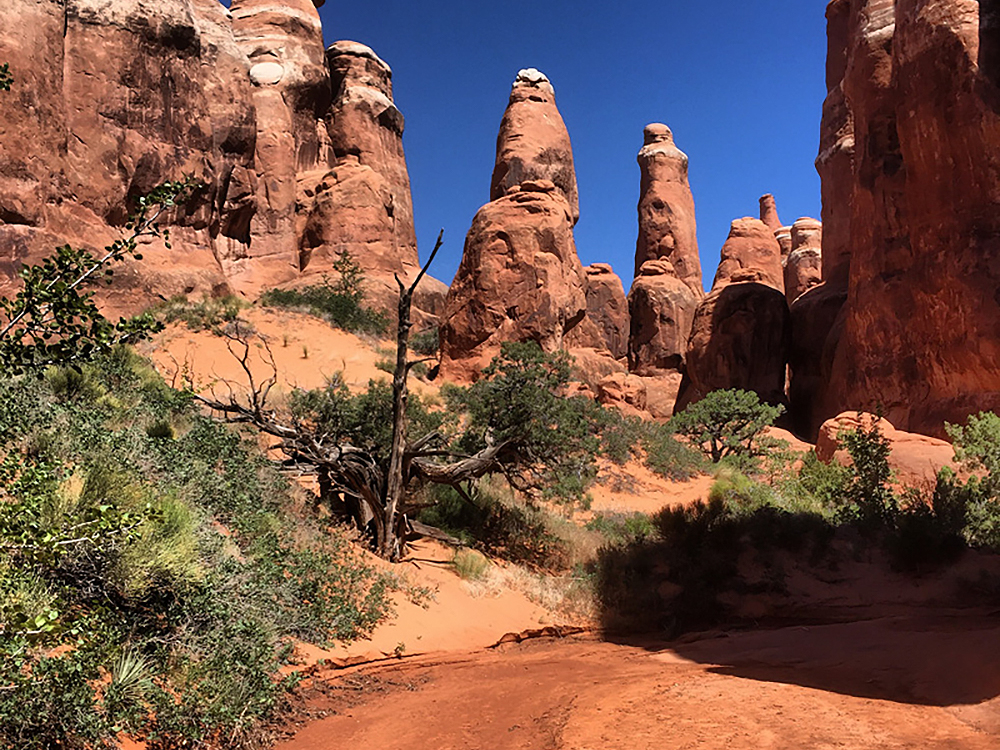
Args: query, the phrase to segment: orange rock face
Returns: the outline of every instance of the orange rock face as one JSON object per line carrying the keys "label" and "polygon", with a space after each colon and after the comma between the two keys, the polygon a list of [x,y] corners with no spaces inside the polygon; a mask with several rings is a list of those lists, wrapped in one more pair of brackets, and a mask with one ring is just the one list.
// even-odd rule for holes
{"label": "orange rock face", "polygon": [[[169,0],[140,6],[120,0],[76,0],[64,9],[31,0],[16,0],[7,12],[20,21],[0,28],[0,58],[15,63],[17,86],[5,98],[0,147],[0,292],[12,287],[19,263],[36,261],[63,243],[99,248],[118,237],[130,199],[161,182],[192,174],[205,184],[183,208],[169,216],[173,250],[156,243],[144,250],[144,261],[123,266],[101,300],[111,313],[135,312],[161,297],[241,292],[251,297],[267,287],[302,282],[303,270],[317,278],[340,249],[350,249],[372,283],[394,294],[393,272],[411,276],[417,266],[412,210],[401,142],[402,118],[392,104],[388,67],[362,45],[334,45],[328,65],[315,0],[234,0],[229,10],[215,0]],[[430,280],[417,304],[442,307],[441,283]]]}
{"label": "orange rock face", "polygon": [[629,335],[629,307],[622,283],[609,264],[596,263],[584,268],[586,281],[587,318],[596,325],[601,335],[603,343],[615,359],[621,359],[627,355]]}
{"label": "orange rock face", "polygon": [[572,211],[559,189],[550,181],[528,182],[480,208],[467,235],[462,260],[448,294],[441,330],[442,368],[448,375],[473,380],[505,341],[537,341],[547,352],[562,348],[565,336],[584,319],[587,310],[586,279],[577,255],[572,230]]}
{"label": "orange rock face", "polygon": [[761,221],[750,217],[733,221],[731,232],[722,250],[722,258],[712,290],[697,307],[687,348],[685,380],[681,387],[677,406],[680,410],[715,390],[736,388],[755,391],[762,400],[771,403],[785,403],[786,368],[791,331],[789,311],[784,297],[780,247],[772,231]]}
{"label": "orange rock face", "polygon": [[651,260],[667,260],[671,265],[675,276],[685,282],[698,297],[703,296],[702,275],[696,232],[695,205],[688,179],[688,157],[675,145],[672,133],[665,124],[651,124],[644,129],[644,145],[638,155],[641,177],[638,211],[639,229],[636,252],[635,275],[639,276],[642,265]]}
{"label": "orange rock face", "polygon": [[546,76],[533,68],[520,70],[512,86],[509,103],[502,120],[497,141],[496,161],[491,183],[490,200],[496,200],[504,196],[510,189],[529,181],[547,180],[552,182],[569,205],[573,224],[579,219],[578,189],[569,134],[556,105],[554,88]]}
{"label": "orange rock face", "polygon": [[784,227],[779,217],[775,199],[772,194],[766,194],[759,199],[760,207],[760,219],[772,232],[776,233]]}
{"label": "orange rock face", "polygon": [[696,308],[701,299],[681,280],[676,277],[668,260],[651,260],[643,264],[640,274],[635,280],[628,298],[631,330],[629,340],[629,371],[642,376],[657,376],[668,372],[683,373],[688,343]]}
{"label": "orange rock face", "polygon": [[[850,268],[844,325],[832,370],[828,413],[881,404],[888,418],[904,430],[941,435],[943,421],[961,422],[971,411],[1000,409],[1000,229],[1000,65],[997,60],[997,35],[987,5],[964,0],[928,3],[915,0],[855,0],[847,13],[846,54],[834,57],[846,59],[843,90],[857,145],[851,177]],[[842,13],[842,3],[833,3],[830,12]],[[839,177],[830,187],[844,189]]]}
{"label": "orange rock face", "polygon": [[713,290],[737,277],[744,281],[752,279],[781,291],[784,291],[784,275],[781,258],[781,248],[772,230],[760,220],[747,217],[732,221],[730,233],[721,251],[721,259],[713,284]]}

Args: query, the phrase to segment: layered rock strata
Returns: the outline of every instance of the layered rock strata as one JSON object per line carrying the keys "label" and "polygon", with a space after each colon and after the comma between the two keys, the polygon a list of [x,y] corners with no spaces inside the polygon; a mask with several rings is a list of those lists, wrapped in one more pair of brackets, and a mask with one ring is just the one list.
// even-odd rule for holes
{"label": "layered rock strata", "polygon": [[790,233],[791,247],[789,254],[784,260],[784,281],[786,298],[791,305],[800,295],[822,282],[822,225],[819,221],[809,218],[801,218],[793,225]]}

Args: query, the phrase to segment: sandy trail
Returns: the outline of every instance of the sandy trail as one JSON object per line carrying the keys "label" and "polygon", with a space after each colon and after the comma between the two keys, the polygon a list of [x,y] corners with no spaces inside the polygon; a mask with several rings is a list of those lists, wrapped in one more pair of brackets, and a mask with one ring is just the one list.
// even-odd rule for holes
{"label": "sandy trail", "polygon": [[402,662],[362,673],[403,687],[332,707],[337,714],[304,727],[294,738],[277,746],[285,750],[328,750],[375,747],[385,750],[588,750],[695,749],[760,750],[896,750],[995,750],[1000,744],[1000,618],[986,614],[951,613],[721,635],[687,644],[611,643],[585,638],[537,641],[427,661]]}

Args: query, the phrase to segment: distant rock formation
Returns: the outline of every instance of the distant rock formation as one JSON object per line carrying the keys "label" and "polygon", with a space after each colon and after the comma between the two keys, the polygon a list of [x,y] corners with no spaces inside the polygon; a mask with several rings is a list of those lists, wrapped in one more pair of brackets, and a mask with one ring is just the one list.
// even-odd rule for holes
{"label": "distant rock formation", "polygon": [[677,278],[668,260],[652,260],[644,263],[629,293],[630,332],[628,357],[630,372],[643,376],[655,376],[670,373],[683,374],[688,341],[696,309],[700,300],[683,281]]}
{"label": "distant rock formation", "polygon": [[546,76],[533,67],[519,71],[512,86],[509,102],[501,122],[497,143],[496,161],[491,183],[490,200],[496,200],[506,195],[509,190],[529,181],[550,180],[569,205],[573,224],[579,220],[578,191],[571,144],[568,132],[556,105],[554,88]]}
{"label": "distant rock formation", "polygon": [[739,276],[746,282],[752,275],[754,280],[772,287],[780,291],[784,291],[784,275],[781,259],[781,248],[772,230],[761,221],[750,217],[745,217],[732,221],[729,235],[721,251],[721,258],[713,284],[713,289]]}
{"label": "distant rock formation", "polygon": [[641,176],[638,210],[639,231],[636,250],[635,275],[639,275],[643,264],[650,260],[667,260],[671,265],[675,276],[685,282],[699,298],[704,295],[696,231],[695,205],[688,179],[688,157],[676,147],[671,130],[666,125],[655,123],[644,128],[644,144],[637,157]]}
{"label": "distant rock formation", "polygon": [[805,292],[822,282],[822,225],[819,221],[809,218],[801,218],[795,222],[790,232],[791,249],[784,261],[784,279],[786,298],[790,304]]}
{"label": "distant rock formation", "polygon": [[784,227],[779,217],[775,199],[772,194],[766,194],[759,199],[760,207],[760,221],[764,223],[775,234]]}
{"label": "distant rock formation", "polygon": [[[409,185],[400,138],[402,118],[392,104],[388,67],[364,46],[341,42],[325,55],[316,0],[233,0],[230,10],[215,0],[166,0],[142,4],[80,0],[59,4],[13,0],[7,15],[19,20],[0,29],[0,59],[16,62],[18,86],[5,98],[4,121],[0,126],[0,293],[13,288],[19,263],[36,261],[63,243],[98,248],[114,240],[125,219],[129,201],[162,181],[193,173],[204,185],[183,208],[170,214],[172,250],[157,242],[145,250],[142,262],[125,264],[101,299],[111,313],[135,312],[161,297],[241,292],[252,297],[265,288],[304,282],[303,269],[317,279],[341,248],[349,248],[370,279],[392,284],[391,273],[411,274],[417,263]],[[437,290],[417,306],[440,304],[442,284],[429,280],[427,290]]]}
{"label": "distant rock formation", "polygon": [[780,248],[772,230],[760,220],[747,217],[733,221],[729,237],[722,249],[722,257],[712,290],[697,307],[687,348],[685,377],[676,407],[680,410],[716,390],[737,388],[756,392],[762,400],[771,403],[785,403],[785,381],[790,332],[789,310],[784,296]]}

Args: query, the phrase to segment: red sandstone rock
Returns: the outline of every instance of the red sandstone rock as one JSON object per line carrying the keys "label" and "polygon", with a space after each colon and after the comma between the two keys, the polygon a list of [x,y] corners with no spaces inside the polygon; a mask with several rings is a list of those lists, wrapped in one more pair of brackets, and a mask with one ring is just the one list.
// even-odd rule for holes
{"label": "red sandstone rock", "polygon": [[857,143],[852,184],[850,277],[845,324],[831,375],[830,413],[881,403],[890,421],[910,431],[941,434],[944,421],[960,422],[972,411],[1000,409],[1000,263],[1000,76],[994,20],[985,7],[968,0],[942,0],[932,3],[909,0],[856,0],[850,8],[844,92]]}
{"label": "red sandstone rock", "polygon": [[656,376],[671,372],[678,373],[683,372],[688,339],[696,309],[700,300],[684,282],[676,277],[668,260],[651,260],[644,263],[628,296],[630,324],[629,351],[629,370],[637,375]]}
{"label": "red sandstone rock", "polygon": [[645,412],[647,403],[646,399],[647,395],[645,383],[641,377],[627,373],[616,373],[605,378],[598,383],[597,397],[599,402],[605,406],[620,408],[624,406],[632,407],[636,412]]}
{"label": "red sandstone rock", "polygon": [[688,180],[688,157],[676,147],[670,129],[664,124],[651,124],[644,129],[644,145],[637,156],[641,174],[640,197],[638,206],[639,226],[636,254],[635,273],[638,277],[643,264],[651,260],[667,260],[671,265],[675,276],[685,282],[696,296],[703,297],[702,276],[696,233],[695,206]]}
{"label": "red sandstone rock", "polygon": [[848,467],[852,462],[846,449],[841,447],[839,436],[843,433],[860,429],[868,430],[877,421],[880,432],[887,438],[891,446],[889,464],[894,473],[894,479],[901,487],[914,487],[926,491],[933,490],[938,472],[946,466],[958,471],[959,467],[954,463],[954,450],[951,444],[943,440],[898,430],[887,420],[856,412],[846,412],[824,422],[820,429],[815,448],[817,457],[824,462],[836,461]]}
{"label": "red sandstone rock", "polygon": [[561,191],[550,181],[524,182],[520,188],[482,207],[474,219],[466,240],[463,258],[449,293],[441,329],[442,369],[454,377],[473,379],[505,341],[535,340],[548,352],[562,347],[565,335],[583,320],[587,309],[585,276],[577,255],[572,230],[572,212]]}
{"label": "red sandstone rock", "polygon": [[772,287],[780,291],[784,290],[783,271],[781,261],[781,249],[773,232],[762,221],[748,217],[732,221],[730,233],[721,251],[721,260],[717,270],[713,286],[713,290],[737,278],[742,281],[754,280]]}
{"label": "red sandstone rock", "polygon": [[772,232],[776,233],[784,227],[779,217],[774,196],[771,194],[766,194],[759,199],[760,207],[760,219]]}
{"label": "red sandstone rock", "polygon": [[792,246],[792,227],[784,226],[775,231],[775,237],[779,245],[783,262],[791,252]]}
{"label": "red sandstone rock", "polygon": [[822,281],[822,224],[815,219],[801,218],[793,225],[791,233],[792,248],[784,263],[784,277],[786,298],[790,304],[802,294]]}
{"label": "red sandstone rock", "polygon": [[[677,406],[679,410],[716,390],[737,388],[756,392],[762,400],[771,403],[783,403],[790,332],[789,308],[781,291],[758,280],[742,280],[739,275],[715,287],[697,308],[687,351],[687,369]],[[755,278],[755,272],[749,272],[750,278]]]}
{"label": "red sandstone rock", "polygon": [[584,268],[586,280],[587,318],[595,323],[600,332],[602,341],[615,359],[621,359],[627,355],[629,334],[629,307],[622,283],[609,264],[597,263]]}
{"label": "red sandstone rock", "polygon": [[578,192],[570,138],[555,101],[554,89],[546,76],[533,68],[520,70],[513,84],[509,102],[501,123],[497,143],[496,161],[491,183],[490,200],[497,200],[526,181],[550,180],[569,204],[573,225],[579,220]]}

